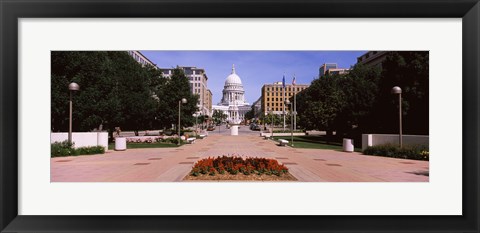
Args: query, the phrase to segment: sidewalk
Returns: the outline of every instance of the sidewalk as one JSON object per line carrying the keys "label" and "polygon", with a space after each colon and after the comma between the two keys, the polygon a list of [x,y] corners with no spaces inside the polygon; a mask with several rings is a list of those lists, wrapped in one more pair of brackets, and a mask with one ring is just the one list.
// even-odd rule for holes
{"label": "sidewalk", "polygon": [[346,153],[332,150],[300,149],[277,146],[273,141],[264,139],[256,135],[238,136],[211,135],[203,140],[198,140],[193,144],[188,144],[178,148],[131,149],[124,151],[109,151],[103,155],[51,158],[51,182],[174,182],[181,181],[189,172],[194,163],[199,159],[224,155],[237,155],[241,156],[274,158],[288,167],[291,174],[301,182],[428,182],[429,161],[407,160],[363,155],[359,153]]}

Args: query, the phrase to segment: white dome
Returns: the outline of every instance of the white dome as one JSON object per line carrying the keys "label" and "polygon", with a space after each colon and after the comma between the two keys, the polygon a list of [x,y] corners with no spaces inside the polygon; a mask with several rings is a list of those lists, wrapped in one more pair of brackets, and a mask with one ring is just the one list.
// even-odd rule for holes
{"label": "white dome", "polygon": [[232,67],[232,73],[226,78],[225,82],[225,86],[236,85],[242,85],[242,82],[239,76],[235,73],[235,69],[233,65]]}
{"label": "white dome", "polygon": [[242,83],[240,77],[234,73],[232,74],[231,74],[226,78],[225,82],[225,86],[234,84],[235,85],[241,85]]}

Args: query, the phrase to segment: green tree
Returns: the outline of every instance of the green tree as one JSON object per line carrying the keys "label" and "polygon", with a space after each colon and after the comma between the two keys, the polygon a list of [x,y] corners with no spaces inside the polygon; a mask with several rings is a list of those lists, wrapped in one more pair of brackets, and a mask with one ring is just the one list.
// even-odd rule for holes
{"label": "green tree", "polygon": [[369,128],[369,124],[368,123],[371,118],[371,113],[375,103],[378,93],[378,82],[380,78],[380,67],[366,67],[360,64],[358,64],[351,68],[349,73],[338,79],[339,85],[344,96],[345,100],[335,121],[336,123],[336,127],[337,135],[344,136],[351,138],[358,138],[361,132]]}
{"label": "green tree", "polygon": [[254,106],[251,106],[251,109],[247,112],[245,114],[245,120],[250,120],[254,118],[255,118],[255,111]]}
{"label": "green tree", "polygon": [[270,111],[264,119],[266,124],[271,125],[273,123],[274,126],[277,125],[283,124],[283,116],[276,114],[274,114],[271,112]]}
{"label": "green tree", "polygon": [[382,64],[382,71],[381,78],[379,82],[379,91],[377,97],[377,102],[372,112],[371,124],[375,131],[381,133],[398,133],[398,95],[391,95],[391,89],[395,86],[399,86],[402,90],[402,96],[403,132],[407,134],[429,134],[429,51],[420,51],[410,52],[406,51],[404,52],[391,52]]}
{"label": "green tree", "polygon": [[340,113],[345,103],[345,96],[339,83],[340,76],[336,75],[331,76],[327,76],[314,80],[309,87],[297,95],[297,111],[300,116],[302,116],[302,121],[298,122],[301,127],[308,129],[324,130],[327,131],[327,138],[331,137],[332,133],[335,129],[335,122],[337,117]]}
{"label": "green tree", "polygon": [[226,119],[227,119],[227,115],[222,112],[222,111],[215,109],[213,112],[212,117],[214,121],[218,124],[222,122]]}
{"label": "green tree", "polygon": [[157,113],[158,111],[157,119],[161,122],[161,126],[165,128],[170,128],[172,124],[174,125],[176,130],[178,130],[177,126],[178,124],[178,116],[179,102],[184,97],[187,101],[186,105],[181,103],[181,127],[192,126],[195,121],[193,114],[198,111],[197,104],[200,96],[191,93],[189,80],[185,75],[182,69],[178,68],[173,70],[171,77],[165,78],[165,84],[162,90],[156,93],[155,94],[161,98]]}
{"label": "green tree", "polygon": [[109,60],[108,52],[52,52],[52,69],[51,82],[52,104],[51,108],[52,118],[52,131],[68,131],[68,107],[69,93],[67,87],[70,82],[77,82],[80,86],[80,91],[74,94],[73,131],[89,131],[100,126],[102,123],[113,122],[123,122],[123,117],[119,113],[121,104],[119,99],[111,89],[115,87],[114,66],[113,68],[114,61]]}
{"label": "green tree", "polygon": [[297,95],[297,110],[299,117],[297,124],[306,129],[326,130],[329,136],[333,130],[337,131],[337,135],[351,137],[359,140],[361,133],[398,133],[398,96],[390,93],[393,86],[400,86],[403,91],[402,95],[403,125],[404,133],[417,134],[428,134],[429,104],[429,97],[428,65],[429,61],[428,52],[390,52],[381,67],[366,67],[358,64],[353,67],[348,74],[327,76],[314,80],[308,88]]}
{"label": "green tree", "polygon": [[52,95],[51,110],[52,131],[68,131],[68,108],[69,92],[67,87],[70,82],[77,82],[80,86],[80,91],[74,94],[73,131],[89,131],[102,127],[112,134],[115,127],[119,126],[124,130],[138,130],[151,128],[155,122],[155,112],[158,102],[153,95],[155,89],[159,89],[159,73],[154,71],[153,67],[144,67],[138,63],[126,52],[87,52],[53,51],[52,56],[51,91]]}

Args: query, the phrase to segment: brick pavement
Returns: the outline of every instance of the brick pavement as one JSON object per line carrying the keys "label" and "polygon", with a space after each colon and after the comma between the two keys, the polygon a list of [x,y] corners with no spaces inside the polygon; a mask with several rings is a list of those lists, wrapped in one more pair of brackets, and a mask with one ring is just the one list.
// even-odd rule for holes
{"label": "brick pavement", "polygon": [[370,156],[366,156],[359,153],[347,153],[333,150],[301,149],[277,146],[273,141],[263,139],[256,135],[234,136],[211,135],[204,140],[196,140],[196,144],[190,144],[177,148],[129,149],[125,151],[109,151],[103,155],[51,158],[51,182],[172,182],[181,181],[189,172],[194,162],[202,158],[232,154],[242,156],[274,158],[288,167],[292,175],[302,182],[428,182],[429,162]]}

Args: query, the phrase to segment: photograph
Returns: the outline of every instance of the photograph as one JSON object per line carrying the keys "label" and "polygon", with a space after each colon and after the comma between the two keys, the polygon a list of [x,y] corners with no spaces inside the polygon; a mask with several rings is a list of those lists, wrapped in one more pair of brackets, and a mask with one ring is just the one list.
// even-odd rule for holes
{"label": "photograph", "polygon": [[55,51],[51,52],[50,107],[50,182],[429,182],[429,50],[398,51],[338,50],[136,50],[110,51]]}
{"label": "photograph", "polygon": [[0,232],[221,232],[230,233],[295,232],[302,233],[429,232],[478,233],[480,229],[479,160],[480,0],[415,0],[411,1],[383,0],[368,1],[334,0],[279,1],[197,0],[98,1],[84,0],[0,0],[0,226]]}

